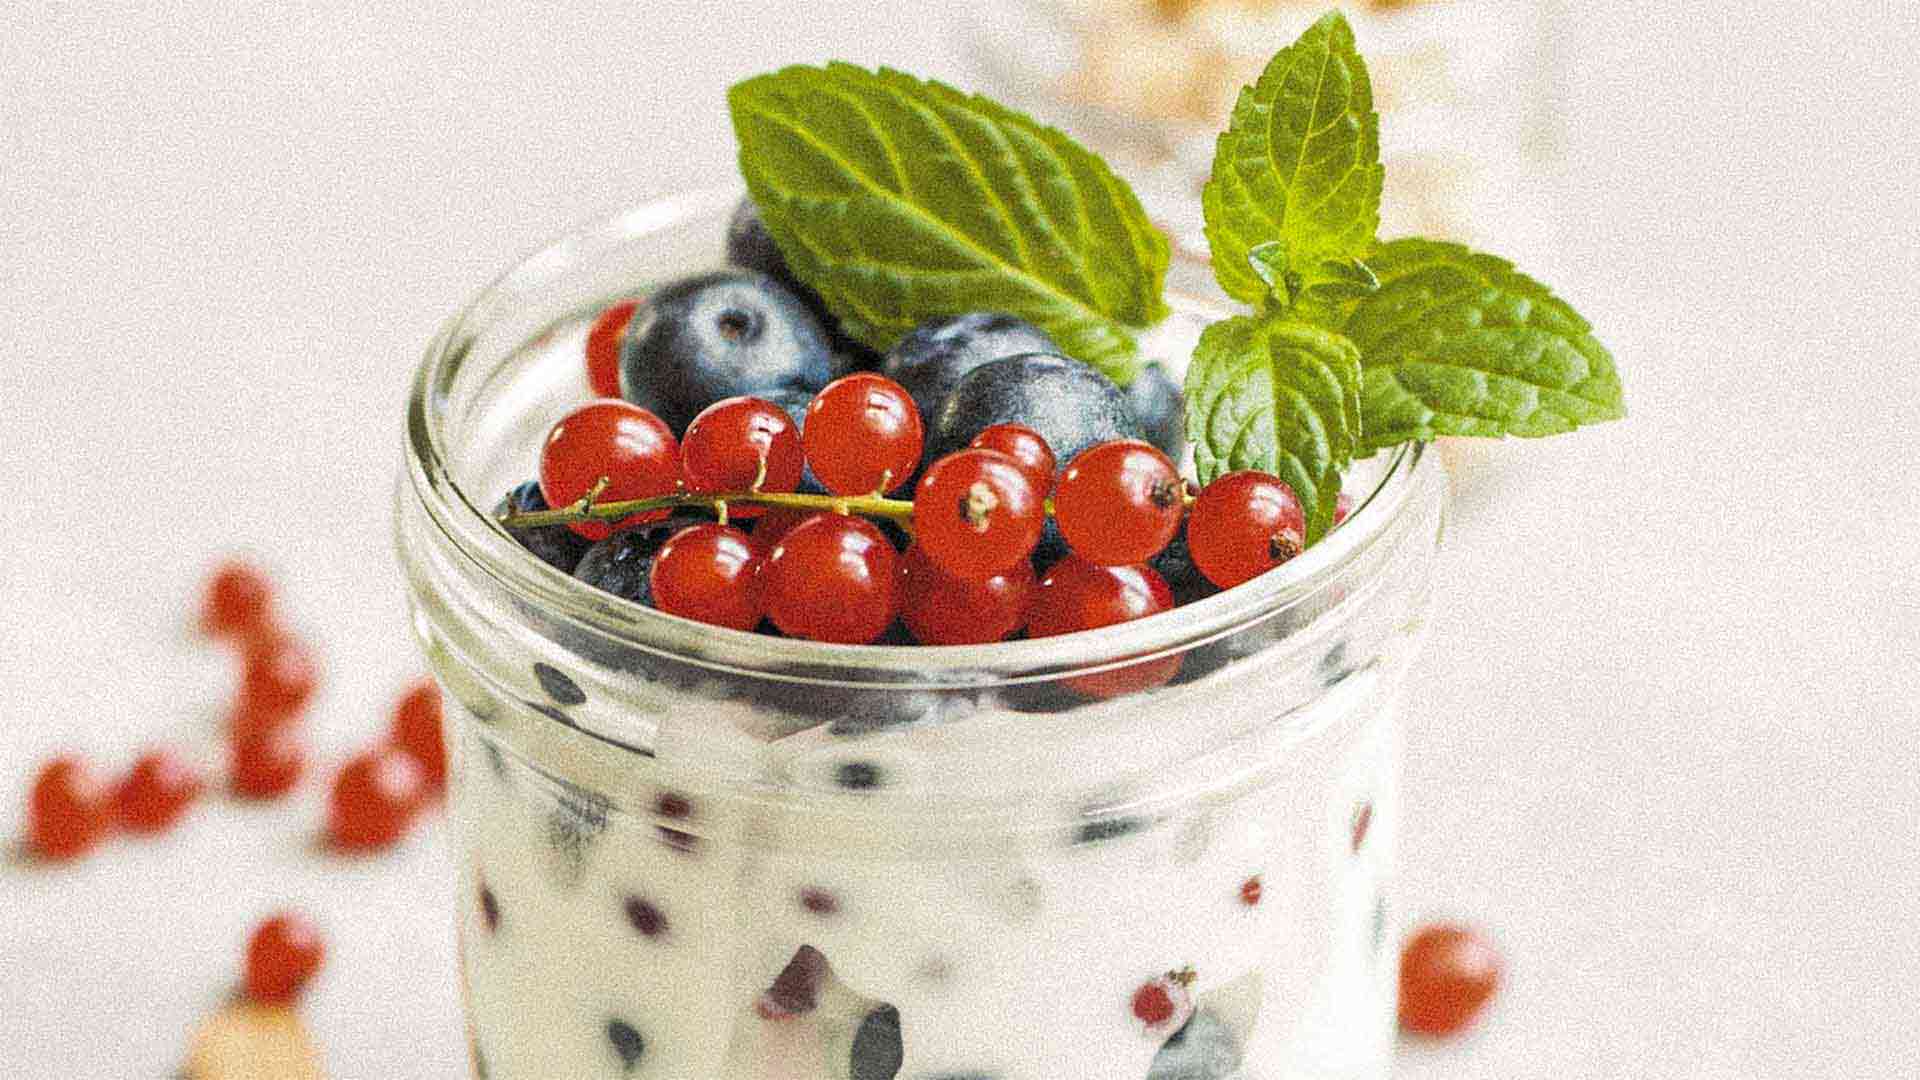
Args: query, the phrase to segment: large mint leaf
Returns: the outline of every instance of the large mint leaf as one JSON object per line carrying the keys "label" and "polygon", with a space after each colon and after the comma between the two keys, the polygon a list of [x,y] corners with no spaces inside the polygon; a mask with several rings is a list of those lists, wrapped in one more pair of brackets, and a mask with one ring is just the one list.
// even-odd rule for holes
{"label": "large mint leaf", "polygon": [[1348,337],[1360,348],[1365,370],[1363,401],[1367,450],[1440,435],[1493,436],[1545,436],[1625,415],[1621,384],[1610,353],[1591,335],[1589,323],[1542,284],[1516,271],[1509,262],[1452,243],[1410,238],[1379,245],[1366,261],[1380,282],[1379,290],[1352,306],[1343,326]]}
{"label": "large mint leaf", "polygon": [[1228,130],[1218,138],[1211,177],[1203,192],[1203,207],[1215,276],[1227,294],[1255,306],[1264,303],[1269,286],[1249,263],[1250,254],[1262,244],[1279,243],[1289,268],[1306,274],[1325,261],[1365,257],[1377,231],[1383,174],[1379,161],[1378,117],[1374,111],[1369,77],[1345,17],[1334,11],[1316,22],[1298,41],[1275,56],[1254,85],[1241,91]]}
{"label": "large mint leaf", "polygon": [[891,70],[832,63],[824,68],[792,67],[740,83],[728,94],[743,175],[772,235],[798,277],[819,292],[850,334],[881,350],[927,318],[984,309],[1010,312],[1040,325],[1069,354],[1126,383],[1136,369],[1134,330],[1164,317],[1163,285],[1170,249],[1129,188],[1098,158],[1061,133],[988,100]]}
{"label": "large mint leaf", "polygon": [[1308,544],[1319,538],[1331,525],[1342,472],[1359,446],[1361,365],[1358,349],[1339,334],[1277,315],[1229,318],[1206,328],[1198,342],[1185,382],[1187,425],[1199,479],[1204,484],[1227,472],[1254,468],[1276,475],[1292,488],[1306,512]]}

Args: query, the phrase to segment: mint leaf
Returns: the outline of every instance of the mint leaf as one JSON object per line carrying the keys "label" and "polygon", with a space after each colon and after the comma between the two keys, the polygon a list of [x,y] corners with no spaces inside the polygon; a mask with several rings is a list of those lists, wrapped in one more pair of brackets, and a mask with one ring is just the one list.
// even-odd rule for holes
{"label": "mint leaf", "polygon": [[1346,334],[1361,350],[1365,372],[1363,404],[1367,450],[1443,435],[1488,436],[1546,436],[1626,415],[1621,384],[1610,353],[1591,335],[1589,323],[1545,286],[1515,270],[1507,261],[1451,243],[1414,238],[1379,245],[1367,261],[1380,282],[1378,291],[1355,304],[1343,323]]}
{"label": "mint leaf", "polygon": [[1228,294],[1251,305],[1262,305],[1268,290],[1248,258],[1262,243],[1281,243],[1288,268],[1305,275],[1325,260],[1365,256],[1377,230],[1383,174],[1379,161],[1378,125],[1368,73],[1345,18],[1337,10],[1320,19],[1294,44],[1277,54],[1254,85],[1241,91],[1228,130],[1219,137],[1210,180],[1203,191],[1203,209],[1216,279]]}
{"label": "mint leaf", "polygon": [[1200,482],[1204,485],[1223,473],[1252,468],[1275,474],[1292,488],[1306,512],[1308,544],[1316,541],[1331,525],[1342,472],[1360,444],[1360,352],[1344,336],[1279,315],[1231,318],[1207,327],[1199,339],[1185,382],[1187,425]]}
{"label": "mint leaf", "polygon": [[988,100],[888,69],[875,72],[837,61],[824,68],[797,66],[739,83],[728,93],[742,173],[770,231],[798,278],[819,292],[850,334],[881,350],[927,318],[980,310],[1002,310],[1039,324],[1066,352],[1125,384],[1138,367],[1133,331],[1165,316],[1162,290],[1170,249],[1131,191],[1100,159],[1061,133]]}

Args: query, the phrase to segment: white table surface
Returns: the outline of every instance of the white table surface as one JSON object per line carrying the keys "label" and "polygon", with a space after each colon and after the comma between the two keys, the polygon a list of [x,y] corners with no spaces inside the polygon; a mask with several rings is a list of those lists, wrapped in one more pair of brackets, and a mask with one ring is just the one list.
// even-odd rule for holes
{"label": "white table surface", "polygon": [[[1543,217],[1491,231],[1592,317],[1624,368],[1633,418],[1558,441],[1500,447],[1455,514],[1410,714],[1402,898],[1410,916],[1459,916],[1488,927],[1508,956],[1511,977],[1482,1029],[1462,1041],[1403,1054],[1404,1077],[1902,1077],[1920,1074],[1916,798],[1920,553],[1920,232],[1912,5],[1675,2],[1579,6],[1561,40],[1570,133],[1561,167],[1525,195]],[[206,567],[231,550],[254,551],[282,582],[291,619],[322,651],[327,676],[311,722],[329,769],[379,728],[399,687],[422,670],[408,639],[388,527],[403,381],[442,315],[520,252],[575,222],[729,172],[724,86],[780,63],[835,55],[943,74],[955,69],[937,20],[914,5],[809,2],[496,4],[321,5],[20,3],[0,5],[0,456],[13,476],[0,536],[0,828],[16,821],[33,767],[63,747],[117,769],[147,742],[208,737],[232,676],[184,627]],[[0,866],[0,1077],[161,1077],[231,981],[248,927],[276,904],[306,907],[325,924],[332,956],[307,1010],[335,1077],[455,1077],[463,1067],[445,838],[436,822],[389,859],[342,864],[311,853],[320,789],[312,783],[284,809],[206,805],[164,841],[121,843],[69,870]]]}

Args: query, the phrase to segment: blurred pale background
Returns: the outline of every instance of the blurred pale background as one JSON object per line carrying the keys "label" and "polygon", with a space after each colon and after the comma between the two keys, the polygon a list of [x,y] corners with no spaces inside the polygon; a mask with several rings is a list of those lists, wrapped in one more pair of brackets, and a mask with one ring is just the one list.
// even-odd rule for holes
{"label": "blurred pale background", "polygon": [[[1912,469],[1920,421],[1920,227],[1913,5],[1862,1],[1562,3],[1552,35],[1560,156],[1510,192],[1513,214],[1475,222],[1484,242],[1559,286],[1597,325],[1624,369],[1632,419],[1558,441],[1495,448],[1468,482],[1443,561],[1433,629],[1408,714],[1408,801],[1400,895],[1408,916],[1463,916],[1490,929],[1508,955],[1511,980],[1478,1033],[1403,1054],[1404,1077],[1903,1077],[1920,1073],[1914,1026],[1920,693],[1920,486]],[[722,93],[735,78],[787,62],[836,56],[958,77],[961,53],[923,5],[750,0],[737,3],[59,4],[17,0],[0,7],[0,455],[15,477],[0,536],[0,822],[13,827],[34,764],[65,747],[117,770],[141,744],[210,733],[230,676],[183,628],[204,569],[220,553],[255,551],[284,584],[293,621],[321,649],[327,677],[312,723],[329,767],[371,735],[418,664],[407,637],[387,526],[403,381],[440,319],[515,256],[572,224],[675,189],[725,180],[732,166]],[[437,821],[388,859],[339,865],[309,851],[318,787],[278,810],[204,806],[167,840],[118,844],[71,870],[0,869],[0,1076],[160,1077],[177,1063],[189,1029],[227,989],[248,927],[273,905],[303,905],[325,924],[333,954],[307,1010],[336,1077],[456,1077],[464,1067],[444,840]]]}

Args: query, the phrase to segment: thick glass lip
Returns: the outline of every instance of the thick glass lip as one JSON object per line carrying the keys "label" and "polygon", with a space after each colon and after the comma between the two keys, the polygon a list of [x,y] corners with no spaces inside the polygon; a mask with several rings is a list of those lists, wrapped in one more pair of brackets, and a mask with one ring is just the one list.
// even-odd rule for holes
{"label": "thick glass lip", "polygon": [[1377,544],[1392,542],[1425,473],[1434,468],[1422,443],[1396,447],[1379,483],[1356,501],[1345,523],[1301,555],[1250,583],[1146,619],[1057,637],[965,646],[834,645],[714,627],[649,609],[588,587],[526,552],[451,475],[445,426],[451,391],[479,331],[476,320],[507,293],[562,277],[580,252],[597,245],[630,245],[669,227],[706,216],[721,224],[742,193],[737,187],[709,189],[656,200],[582,226],[522,257],[450,317],[430,344],[413,378],[406,410],[406,467],[412,490],[438,534],[466,569],[543,613],[544,621],[706,667],[808,682],[942,688],[1013,683],[1118,667],[1187,648],[1250,627],[1321,591]]}

